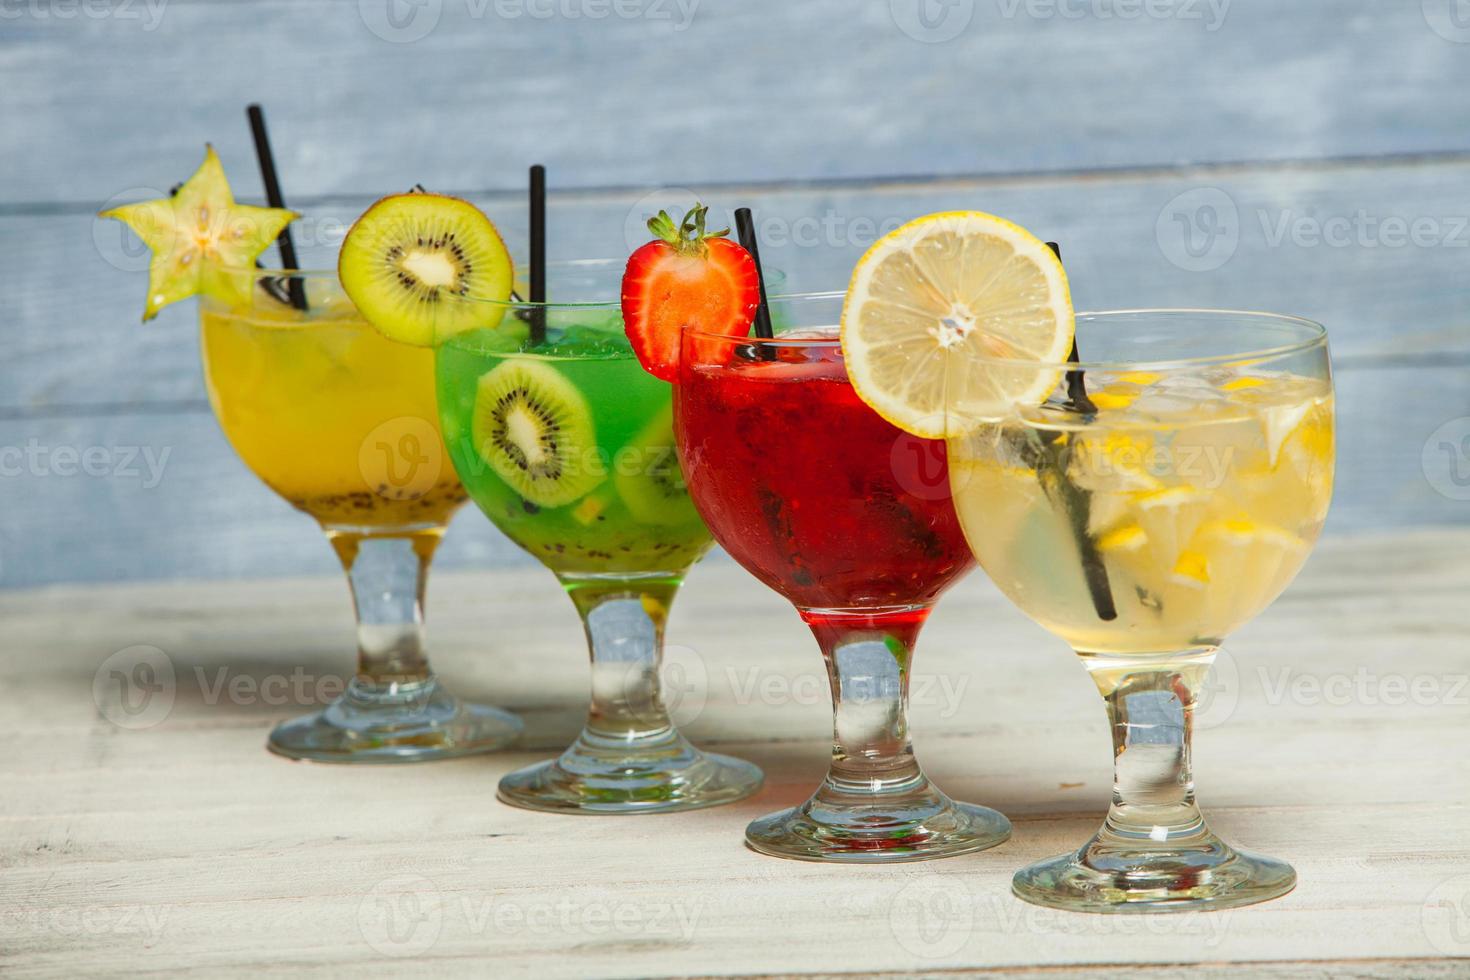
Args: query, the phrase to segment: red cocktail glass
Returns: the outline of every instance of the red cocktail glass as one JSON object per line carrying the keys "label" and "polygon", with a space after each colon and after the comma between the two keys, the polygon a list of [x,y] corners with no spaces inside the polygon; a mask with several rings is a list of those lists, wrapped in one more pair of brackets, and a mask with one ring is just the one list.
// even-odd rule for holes
{"label": "red cocktail glass", "polygon": [[841,312],[840,292],[772,300],[773,320],[795,326],[771,341],[688,332],[683,337],[681,377],[675,388],[675,424],[681,464],[692,498],[715,538],[743,566],[794,604],[821,646],[834,699],[834,758],[825,781],[805,804],[756,820],[746,830],[747,843],[760,852],[796,859],[874,863],[935,858],[979,850],[1007,840],[1011,824],[995,810],[953,801],[931,784],[915,760],[906,718],[913,645],[938,596],[975,566],[951,502],[943,444],[908,436],[860,402],[847,379],[835,325]]}

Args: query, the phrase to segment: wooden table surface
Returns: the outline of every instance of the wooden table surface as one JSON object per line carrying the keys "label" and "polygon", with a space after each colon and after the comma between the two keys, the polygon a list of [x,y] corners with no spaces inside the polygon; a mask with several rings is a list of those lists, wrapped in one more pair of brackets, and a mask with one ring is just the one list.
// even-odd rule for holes
{"label": "wooden table surface", "polygon": [[1016,824],[1012,842],[975,856],[888,868],[837,868],[765,858],[742,847],[741,827],[752,817],[802,799],[824,771],[830,711],[816,648],[790,609],[725,560],[697,567],[671,623],[677,714],[699,743],[756,760],[769,775],[762,793],[734,806],[678,815],[599,819],[523,812],[495,801],[497,778],[562,746],[579,726],[588,677],[574,612],[539,568],[438,575],[429,590],[434,662],[456,690],[519,710],[529,725],[525,747],[497,755],[410,767],[352,768],[285,763],[264,751],[267,728],[339,684],[351,666],[348,592],[338,579],[52,588],[0,595],[5,634],[0,863],[0,973],[15,977],[204,970],[212,975],[329,974],[386,966],[413,973],[542,977],[988,970],[995,974],[1183,974],[1251,961],[1273,976],[1470,976],[1470,667],[1464,638],[1470,621],[1470,532],[1442,530],[1326,540],[1290,592],[1228,645],[1200,720],[1196,757],[1201,799],[1216,830],[1233,842],[1291,860],[1301,875],[1296,891],[1271,904],[1205,915],[1087,916],[1030,908],[1009,895],[1009,877],[1019,865],[1079,845],[1101,820],[1109,790],[1109,761],[1103,711],[1089,680],[1059,643],[1016,613],[979,575],[960,585],[940,605],[917,656],[913,724],[920,760],[950,794],[1001,808]]}

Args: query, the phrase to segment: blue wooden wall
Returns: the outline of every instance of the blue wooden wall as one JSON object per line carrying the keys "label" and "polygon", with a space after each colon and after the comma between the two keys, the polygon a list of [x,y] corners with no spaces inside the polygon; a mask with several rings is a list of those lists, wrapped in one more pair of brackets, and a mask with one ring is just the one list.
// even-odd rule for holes
{"label": "blue wooden wall", "polygon": [[[1079,308],[1197,305],[1276,309],[1322,319],[1332,331],[1340,387],[1341,472],[1332,533],[1470,520],[1470,16],[1457,0],[206,0],[0,0],[0,259],[4,341],[0,365],[0,586],[127,578],[260,576],[330,570],[334,561],[309,522],[269,492],[231,455],[203,400],[192,306],[173,307],[145,328],[137,323],[144,288],[135,244],[92,216],[103,203],[156,195],[197,167],[205,140],[216,144],[243,200],[261,198],[242,108],[250,100],[267,106],[287,195],[301,211],[309,258],[326,265],[343,230],[372,198],[419,183],[476,199],[515,240],[524,226],[521,190],[529,162],[550,169],[553,257],[623,256],[645,208],[701,196],[718,210],[750,203],[761,217],[767,262],[787,269],[792,288],[837,288],[877,230],[928,211],[963,207],[997,211],[1064,243]],[[522,561],[472,508],[457,518],[440,558],[445,566]],[[92,449],[93,474],[65,462]]]}

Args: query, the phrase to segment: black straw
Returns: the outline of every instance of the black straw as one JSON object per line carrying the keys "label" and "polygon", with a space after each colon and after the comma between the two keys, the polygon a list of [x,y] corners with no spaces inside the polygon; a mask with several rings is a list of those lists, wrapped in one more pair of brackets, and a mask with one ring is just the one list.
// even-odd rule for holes
{"label": "black straw", "polygon": [[[281,190],[267,132],[263,111],[259,104],[251,104],[246,107],[268,204],[272,208],[285,209],[286,205]],[[287,286],[291,304],[299,310],[306,311],[308,307],[303,281],[299,275],[299,268],[290,229],[288,225],[282,229],[277,241],[284,269],[293,274],[288,276]]]}
{"label": "black straw", "polygon": [[545,342],[546,336],[546,270],[546,172],[544,166],[538,164],[530,167],[529,173],[530,261],[530,301],[533,305],[530,311],[530,340],[532,345],[539,345]]}
{"label": "black straw", "polygon": [[[1091,493],[1076,486],[1068,481],[1066,473],[1072,450],[1071,440],[1063,447],[1057,447],[1053,441],[1051,448],[1055,453],[1055,479],[1058,495],[1065,510],[1077,544],[1084,576],[1094,608],[1100,620],[1107,622],[1115,621],[1118,615],[1106,568],[1091,534],[1090,523]],[[1094,416],[1098,410],[1086,393],[1085,371],[1068,371],[1066,378],[1071,410]],[[1080,365],[1080,355],[1075,332],[1068,362]],[[1047,246],[1061,260],[1061,250],[1056,242],[1046,242]]]}
{"label": "black straw", "polygon": [[[1085,382],[1085,372],[1080,371],[1069,371],[1066,376],[1069,398],[1075,410],[1088,414],[1096,414],[1097,408],[1087,394]],[[1080,364],[1080,356],[1075,333],[1068,359],[1070,363]],[[1046,243],[1060,261],[1061,253],[1059,244],[1055,242]]]}
{"label": "black straw", "polygon": [[755,335],[762,339],[773,339],[774,335],[755,228],[751,209],[747,207],[736,208],[734,215],[740,245],[751,255],[756,268],[759,296],[759,304],[754,320]]}

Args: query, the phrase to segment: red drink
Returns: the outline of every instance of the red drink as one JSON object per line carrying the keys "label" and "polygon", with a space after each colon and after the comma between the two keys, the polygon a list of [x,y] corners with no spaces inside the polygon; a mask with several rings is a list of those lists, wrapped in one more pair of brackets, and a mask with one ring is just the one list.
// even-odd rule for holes
{"label": "red drink", "polygon": [[944,443],[904,434],[862,403],[848,382],[835,340],[778,349],[775,360],[761,360],[749,347],[733,349],[728,365],[688,364],[676,389],[676,429],[682,465],[694,501],[717,540],[742,565],[801,609],[848,609],[926,605],[975,565],[950,498]]}
{"label": "red drink", "polygon": [[[876,862],[946,856],[991,847],[1010,836],[1010,824],[993,810],[951,800],[926,778],[914,757],[905,713],[914,645],[934,601],[974,564],[950,497],[944,445],[904,434],[860,401],[848,380],[834,331],[828,328],[768,342],[687,331],[682,338],[679,381],[675,386],[675,431],[689,492],[714,537],[746,568],[796,606],[821,647],[834,698],[834,737],[830,772],[808,802],[752,821],[745,831],[747,844],[764,853],[806,860]],[[772,314],[794,322],[833,323],[841,293],[785,298]]]}

